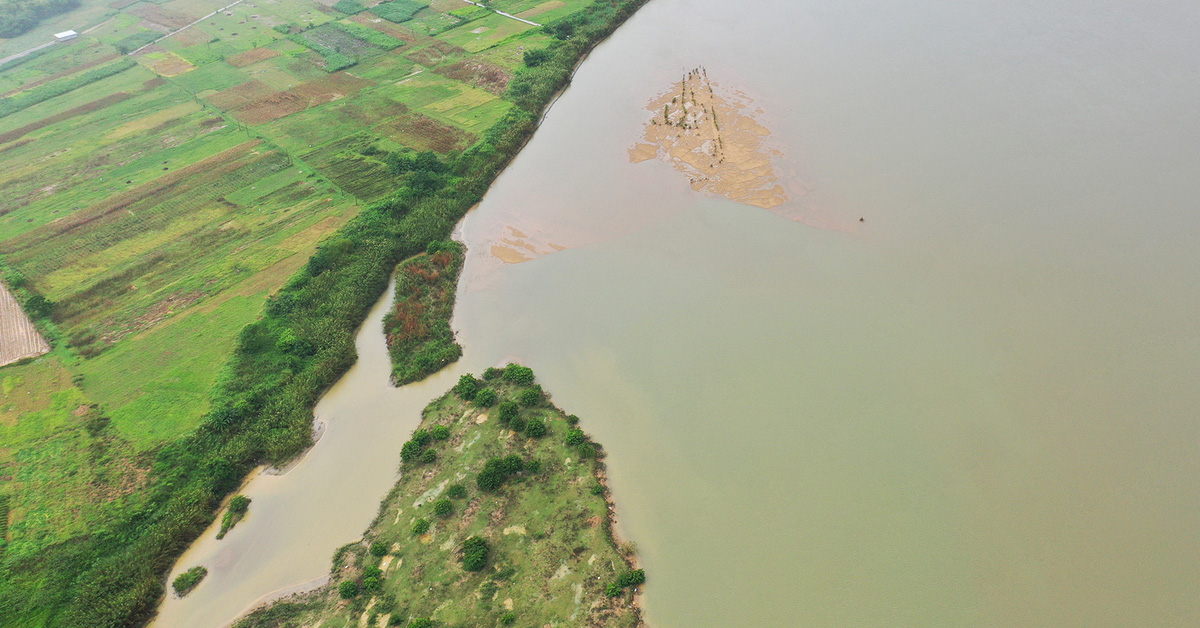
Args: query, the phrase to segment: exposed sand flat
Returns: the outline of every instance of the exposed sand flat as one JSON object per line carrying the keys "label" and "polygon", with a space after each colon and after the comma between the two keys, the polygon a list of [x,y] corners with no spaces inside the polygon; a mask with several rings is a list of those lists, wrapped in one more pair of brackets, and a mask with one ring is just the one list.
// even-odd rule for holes
{"label": "exposed sand flat", "polygon": [[520,263],[555,252],[563,250],[567,247],[546,241],[521,231],[511,226],[507,226],[505,237],[501,238],[498,244],[491,245],[491,254],[505,263]]}
{"label": "exposed sand flat", "polygon": [[30,320],[22,310],[16,299],[3,284],[0,284],[0,366],[6,365],[27,357],[42,355],[50,350],[48,343],[42,338]]}
{"label": "exposed sand flat", "polygon": [[670,89],[654,99],[646,108],[655,114],[645,127],[644,140],[629,149],[630,161],[639,162],[657,157],[688,177],[693,189],[723,196],[734,201],[769,209],[783,204],[789,198],[773,169],[772,158],[780,154],[764,146],[764,140],[771,132],[755,120],[750,98],[738,91],[722,89],[709,80],[703,68],[691,71]]}

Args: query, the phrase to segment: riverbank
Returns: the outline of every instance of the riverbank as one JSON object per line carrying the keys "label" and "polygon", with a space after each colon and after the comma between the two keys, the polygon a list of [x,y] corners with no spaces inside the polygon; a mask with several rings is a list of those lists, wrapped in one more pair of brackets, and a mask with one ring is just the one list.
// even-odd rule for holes
{"label": "riverbank", "polygon": [[[361,625],[406,626],[425,618],[447,625],[537,625],[564,621],[595,626],[643,626],[634,591],[644,578],[628,546],[621,547],[612,532],[614,506],[604,485],[603,450],[577,427],[578,420],[552,404],[524,367],[508,367],[506,373],[528,373],[529,378],[504,377],[497,368],[483,382],[465,375],[456,389],[431,402],[405,451],[404,471],[361,541],[344,547],[336,554],[329,584],[314,592],[291,597],[252,613],[237,624],[241,628],[279,625],[284,620],[332,627]],[[468,556],[472,547],[486,547],[483,562],[472,565]]]}

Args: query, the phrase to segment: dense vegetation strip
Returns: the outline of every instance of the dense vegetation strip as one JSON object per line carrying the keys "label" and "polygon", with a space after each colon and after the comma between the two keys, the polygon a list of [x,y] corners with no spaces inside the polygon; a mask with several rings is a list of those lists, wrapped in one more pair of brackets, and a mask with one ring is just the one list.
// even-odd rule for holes
{"label": "dense vegetation strip", "polygon": [[462,350],[455,340],[450,324],[457,280],[463,266],[464,247],[458,243],[436,241],[427,246],[427,253],[407,260],[398,267],[395,293],[396,301],[384,319],[384,330],[393,365],[393,382],[398,385],[417,381],[455,361],[461,356]]}
{"label": "dense vegetation strip", "polygon": [[164,590],[165,576],[174,560],[211,521],[221,498],[233,490],[256,463],[285,461],[310,445],[314,402],[355,362],[353,332],[386,286],[390,272],[400,260],[424,251],[430,242],[446,239],[459,218],[481,199],[489,184],[532,134],[539,113],[568,81],[577,61],[646,0],[602,1],[546,27],[557,38],[538,65],[518,71],[507,95],[517,104],[470,148],[447,159],[437,176],[420,178],[421,186],[404,186],[392,197],[367,207],[336,236],[349,245],[326,246],[270,300],[262,318],[243,330],[212,394],[211,409],[196,432],[157,450],[143,499],[123,510],[115,524],[94,528],[89,535],[50,546],[40,554],[5,558],[0,569],[0,626],[125,626],[146,621]]}
{"label": "dense vegetation strip", "polygon": [[517,625],[636,626],[642,622],[633,601],[634,589],[645,581],[645,574],[631,563],[631,546],[619,547],[612,535],[612,507],[605,487],[601,447],[586,438],[574,416],[568,416],[549,401],[527,367],[514,366],[486,371],[483,382],[467,374],[454,389],[425,408],[422,422],[404,448],[402,477],[382,503],[378,514],[361,541],[341,548],[335,557],[328,586],[257,611],[238,624],[239,628],[272,628],[321,625],[326,628],[369,626],[408,626],[467,627]]}

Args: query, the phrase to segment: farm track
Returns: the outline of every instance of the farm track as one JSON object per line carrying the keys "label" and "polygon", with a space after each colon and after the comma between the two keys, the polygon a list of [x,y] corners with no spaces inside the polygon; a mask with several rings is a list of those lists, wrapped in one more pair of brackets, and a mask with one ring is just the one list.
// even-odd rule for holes
{"label": "farm track", "polygon": [[42,355],[50,350],[48,343],[42,338],[15,298],[6,287],[0,284],[0,367],[27,357]]}

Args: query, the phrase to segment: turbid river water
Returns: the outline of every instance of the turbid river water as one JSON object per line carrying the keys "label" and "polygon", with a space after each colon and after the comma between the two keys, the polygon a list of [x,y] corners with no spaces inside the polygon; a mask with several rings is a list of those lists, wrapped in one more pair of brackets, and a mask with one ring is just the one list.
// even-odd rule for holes
{"label": "turbid river water", "polygon": [[[1199,9],[1187,2],[962,3],[654,0],[586,61],[533,140],[461,228],[470,249],[454,323],[467,352],[460,364],[417,386],[391,391],[375,312],[359,338],[360,363],[317,408],[327,434],[293,471],[251,481],[252,514],[223,541],[202,540],[180,564],[208,564],[211,575],[185,602],[168,601],[159,626],[219,626],[264,594],[323,576],[334,548],[358,537],[394,477],[399,449],[425,401],[449,387],[459,374],[517,358],[533,367],[548,390],[605,445],[624,532],[637,543],[649,577],[646,616],[657,627],[821,625],[1170,626],[1200,625],[1200,214]],[[693,192],[678,172],[658,161],[630,164],[626,151],[640,136],[647,102],[694,66],[754,99],[792,198],[775,213]],[[491,250],[516,231],[556,252],[519,264],[501,264]]]}

